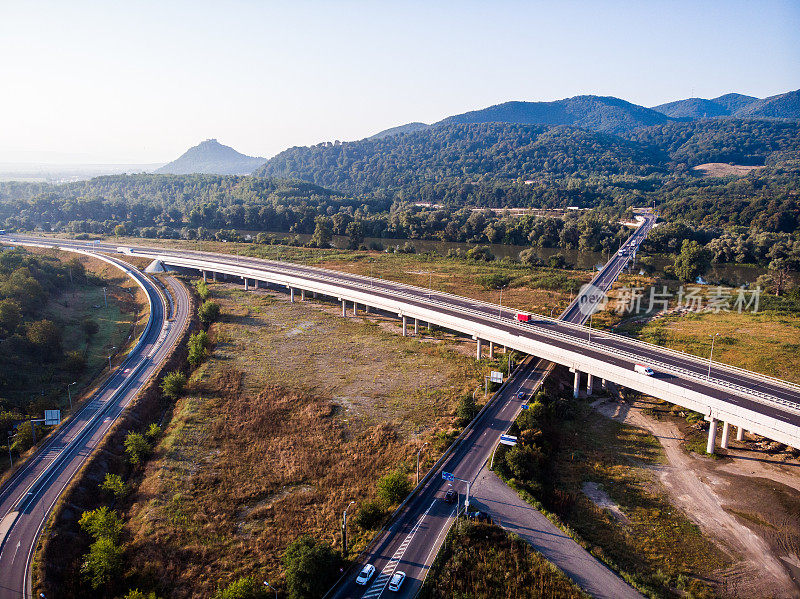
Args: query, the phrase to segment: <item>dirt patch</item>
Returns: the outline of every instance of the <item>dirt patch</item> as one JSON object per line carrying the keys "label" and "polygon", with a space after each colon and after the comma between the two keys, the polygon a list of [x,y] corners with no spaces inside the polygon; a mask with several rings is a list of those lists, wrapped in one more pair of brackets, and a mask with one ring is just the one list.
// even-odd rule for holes
{"label": "dirt patch", "polygon": [[[656,469],[659,479],[673,500],[709,537],[714,539],[736,561],[733,565],[715,576],[718,589],[726,596],[749,596],[798,597],[800,593],[795,567],[800,546],[800,498],[796,492],[800,475],[789,472],[783,467],[749,459],[722,461],[702,457],[684,450],[684,435],[678,422],[667,417],[668,410],[659,402],[644,400],[629,402],[601,402],[595,404],[598,410],[609,418],[648,430],[660,441],[668,463]],[[656,409],[659,419],[651,415]],[[793,485],[786,486],[790,478]]]}
{"label": "dirt patch", "polygon": [[737,165],[726,163],[706,163],[691,168],[695,173],[705,177],[744,176],[755,170],[764,167],[758,166]]}
{"label": "dirt patch", "polygon": [[599,483],[586,481],[581,486],[583,493],[596,505],[600,508],[609,511],[618,520],[623,523],[629,521],[620,508],[602,488]]}

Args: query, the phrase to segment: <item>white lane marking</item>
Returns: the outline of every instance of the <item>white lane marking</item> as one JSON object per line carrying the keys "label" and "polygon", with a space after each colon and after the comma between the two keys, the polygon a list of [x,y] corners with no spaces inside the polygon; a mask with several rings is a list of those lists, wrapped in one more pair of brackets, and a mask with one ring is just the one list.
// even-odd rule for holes
{"label": "white lane marking", "polygon": [[18,541],[17,545],[16,546],[14,554],[12,558],[11,563],[13,564],[21,545],[21,541]]}
{"label": "white lane marking", "polygon": [[408,534],[396,551],[392,558],[387,563],[379,576],[370,587],[365,595],[363,595],[363,599],[377,599],[382,593],[395,571],[407,548],[410,544],[414,536],[431,509],[435,504],[437,500],[435,499],[420,518],[415,526]]}

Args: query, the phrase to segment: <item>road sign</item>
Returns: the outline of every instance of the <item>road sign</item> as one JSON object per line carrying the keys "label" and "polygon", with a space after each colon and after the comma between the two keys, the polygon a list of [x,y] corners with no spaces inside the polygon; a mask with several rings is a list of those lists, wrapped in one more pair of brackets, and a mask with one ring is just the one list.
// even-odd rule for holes
{"label": "road sign", "polygon": [[521,407],[522,410],[527,410],[529,409],[529,405],[527,404],[522,404]]}
{"label": "road sign", "polygon": [[54,426],[59,424],[61,419],[61,410],[45,410],[44,414],[45,418],[45,426]]}
{"label": "road sign", "polygon": [[500,443],[506,445],[513,446],[517,444],[517,438],[516,436],[506,435],[501,435],[500,439]]}
{"label": "road sign", "polygon": [[502,372],[495,371],[491,371],[490,376],[490,381],[494,383],[502,383],[503,381],[503,376]]}
{"label": "road sign", "polygon": [[448,472],[442,472],[442,478],[449,481],[454,482],[455,478],[453,474]]}

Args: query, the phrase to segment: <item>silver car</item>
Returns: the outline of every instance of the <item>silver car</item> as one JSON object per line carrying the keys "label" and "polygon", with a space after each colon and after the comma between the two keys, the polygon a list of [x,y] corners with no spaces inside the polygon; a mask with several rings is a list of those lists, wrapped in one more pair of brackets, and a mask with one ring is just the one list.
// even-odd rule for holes
{"label": "silver car", "polygon": [[355,582],[360,585],[366,585],[369,581],[373,575],[375,571],[375,567],[371,564],[366,564],[362,569]]}
{"label": "silver car", "polygon": [[405,579],[406,575],[403,571],[396,571],[393,575],[389,583],[388,588],[391,591],[397,592],[401,587]]}

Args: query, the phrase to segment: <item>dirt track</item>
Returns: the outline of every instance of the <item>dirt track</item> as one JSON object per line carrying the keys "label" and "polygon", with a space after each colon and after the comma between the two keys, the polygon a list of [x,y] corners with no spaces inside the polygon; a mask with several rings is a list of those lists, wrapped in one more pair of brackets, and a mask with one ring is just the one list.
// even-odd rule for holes
{"label": "dirt track", "polygon": [[710,537],[720,542],[720,546],[737,560],[734,566],[718,574],[719,591],[725,596],[746,597],[800,597],[798,543],[800,528],[796,510],[800,508],[800,466],[778,465],[740,451],[728,451],[734,459],[714,460],[686,452],[683,447],[684,438],[676,422],[658,419],[644,413],[642,408],[654,408],[646,400],[633,403],[600,400],[594,404],[601,413],[610,418],[649,430],[663,446],[668,464],[659,468],[658,476],[674,502]]}

